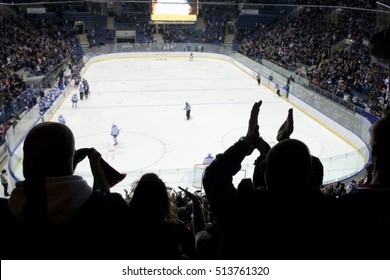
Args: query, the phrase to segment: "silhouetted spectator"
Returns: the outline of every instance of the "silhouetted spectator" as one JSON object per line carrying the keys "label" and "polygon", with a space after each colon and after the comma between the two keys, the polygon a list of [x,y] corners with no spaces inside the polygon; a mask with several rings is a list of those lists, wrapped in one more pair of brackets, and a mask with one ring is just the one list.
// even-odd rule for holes
{"label": "silhouetted spectator", "polygon": [[232,183],[232,178],[240,169],[241,162],[259,139],[259,128],[257,121],[261,101],[253,106],[249,123],[247,134],[222,154],[219,154],[206,170],[203,180],[203,184],[216,222],[221,230],[222,238],[221,249],[219,257],[223,259],[280,259],[315,258],[321,256],[326,249],[325,243],[317,237],[325,231],[323,202],[317,203],[317,197],[312,194],[312,187],[309,180],[311,169],[311,156],[309,150],[305,144],[298,140],[292,139],[285,139],[271,148],[261,166],[264,176],[267,190],[254,189],[239,193]]}
{"label": "silhouetted spectator", "polygon": [[137,183],[136,187],[129,205],[132,229],[131,237],[132,243],[128,250],[129,258],[138,259],[181,259],[189,257],[185,255],[188,246],[194,246],[193,241],[193,237],[189,230],[183,222],[178,219],[174,206],[170,203],[165,183],[154,173],[148,173],[143,175]]}
{"label": "silhouetted spectator", "polygon": [[[0,199],[0,217],[3,225],[7,230],[7,242],[2,245],[1,255],[3,259],[117,259],[123,258],[122,252],[117,248],[121,248],[121,241],[126,235],[127,225],[123,222],[128,219],[127,205],[120,194],[94,191],[82,177],[73,175],[74,166],[75,144],[73,133],[68,127],[62,124],[53,122],[45,122],[37,125],[29,132],[24,142],[23,172],[25,180],[17,183],[8,201],[4,199]],[[100,165],[101,156],[94,148],[88,155],[94,179],[103,189],[107,188],[108,183],[103,170]]]}
{"label": "silhouetted spectator", "polygon": [[341,258],[354,259],[389,259],[390,255],[390,162],[390,147],[389,149],[390,138],[389,134],[390,128],[390,118],[388,114],[379,120],[373,127],[371,131],[371,139],[370,143],[373,168],[372,181],[368,184],[359,186],[340,198],[340,208],[336,210],[336,213],[348,213],[346,216],[338,217],[339,226],[338,224],[339,233],[343,236],[348,236],[348,242],[343,243],[338,253]]}
{"label": "silhouetted spectator", "polygon": [[221,239],[220,233],[218,227],[216,223],[208,224],[207,225],[200,200],[196,195],[180,187],[179,188],[185,192],[187,196],[192,202],[192,209],[193,217],[192,221],[193,225],[193,232],[195,239],[195,247],[197,251],[200,255],[202,259],[216,259],[218,258]]}

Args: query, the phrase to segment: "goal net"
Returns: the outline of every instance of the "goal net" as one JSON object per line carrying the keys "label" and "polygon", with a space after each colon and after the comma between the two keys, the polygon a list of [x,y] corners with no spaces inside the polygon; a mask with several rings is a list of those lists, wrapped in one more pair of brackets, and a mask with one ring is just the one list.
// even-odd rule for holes
{"label": "goal net", "polygon": [[195,164],[194,166],[193,183],[193,187],[201,189],[203,188],[202,182],[205,170],[208,165],[200,164]]}
{"label": "goal net", "polygon": [[159,60],[167,60],[167,55],[165,54],[156,54],[156,58],[157,62]]}
{"label": "goal net", "polygon": [[[204,188],[203,183],[203,179],[205,172],[205,171],[208,166],[209,165],[199,164],[195,164],[194,166],[192,183],[193,187],[201,190]],[[234,186],[238,186],[241,181],[246,178],[247,178],[247,175],[252,176],[249,174],[253,174],[253,170],[254,168],[252,164],[247,164],[242,166],[242,169],[237,172],[233,177],[233,184]]]}

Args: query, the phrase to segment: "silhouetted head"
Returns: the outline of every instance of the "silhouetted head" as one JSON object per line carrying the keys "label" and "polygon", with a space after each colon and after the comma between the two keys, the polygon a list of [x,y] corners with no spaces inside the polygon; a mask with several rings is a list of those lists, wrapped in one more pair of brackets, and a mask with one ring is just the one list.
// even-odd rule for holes
{"label": "silhouetted head", "polygon": [[[271,148],[262,164],[263,171],[267,188],[271,191],[278,192],[301,192],[306,190],[309,185],[309,178],[311,170],[311,162],[312,158],[308,147],[302,142],[296,139],[287,139],[279,142]],[[301,188],[298,189],[292,186],[298,186]]]}
{"label": "silhouetted head", "polygon": [[140,218],[146,219],[152,222],[171,222],[175,217],[173,216],[171,207],[165,183],[154,173],[148,173],[143,175],[137,183],[132,199],[129,205],[131,211]]}
{"label": "silhouetted head", "polygon": [[390,129],[390,115],[386,113],[386,115],[379,119],[374,125],[371,130],[371,137],[370,141],[371,149],[371,155],[374,168],[374,175],[378,170],[382,170],[381,171],[384,176],[390,176],[390,160],[389,162],[390,154],[390,137],[389,133]]}
{"label": "silhouetted head", "polygon": [[388,28],[376,33],[371,37],[369,47],[371,57],[379,64],[385,68],[389,68],[390,58],[390,27],[388,27]]}
{"label": "silhouetted head", "polygon": [[319,189],[322,186],[323,182],[324,173],[324,169],[323,165],[318,157],[314,156],[312,156],[312,165],[310,175],[310,181],[312,185],[315,189]]}
{"label": "silhouetted head", "polygon": [[60,123],[52,122],[46,122],[37,125],[31,129],[24,142],[23,150],[24,152],[23,167],[23,171],[25,179],[33,179],[49,177],[55,177],[73,175],[73,159],[75,151],[75,143],[72,131],[66,126]]}

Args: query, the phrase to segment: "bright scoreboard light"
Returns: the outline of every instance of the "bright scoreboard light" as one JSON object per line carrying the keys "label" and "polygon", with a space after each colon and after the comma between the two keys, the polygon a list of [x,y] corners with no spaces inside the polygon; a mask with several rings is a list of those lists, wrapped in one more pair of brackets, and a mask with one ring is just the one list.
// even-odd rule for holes
{"label": "bright scoreboard light", "polygon": [[188,1],[184,0],[153,0],[151,10],[151,21],[160,21],[165,22],[163,21],[171,22],[178,21],[178,22],[182,21],[195,22],[197,18],[198,10],[198,0],[192,0]]}

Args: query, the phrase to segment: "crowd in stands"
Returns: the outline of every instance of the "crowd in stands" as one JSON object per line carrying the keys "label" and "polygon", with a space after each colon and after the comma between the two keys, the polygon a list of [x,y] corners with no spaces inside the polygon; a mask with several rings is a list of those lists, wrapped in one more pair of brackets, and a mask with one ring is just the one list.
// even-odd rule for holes
{"label": "crowd in stands", "polygon": [[1,121],[5,129],[1,136],[13,123],[20,113],[17,109],[32,108],[37,102],[36,97],[39,97],[38,90],[30,87],[24,80],[24,76],[45,76],[58,66],[62,62],[66,59],[70,59],[71,63],[78,59],[72,49],[76,42],[75,38],[69,29],[69,25],[59,19],[55,24],[46,20],[34,18],[33,16],[28,17],[22,13],[17,17],[0,17],[1,33],[5,35],[0,37],[0,52],[1,66],[0,73]]}
{"label": "crowd in stands", "polygon": [[[221,42],[225,35],[227,28],[229,22],[233,22],[237,19],[238,15],[238,10],[236,6],[232,5],[209,5],[205,4],[201,11],[201,15],[206,23],[206,28],[203,32],[203,36],[209,36],[202,40],[205,42],[213,42],[217,41]],[[221,0],[216,2],[222,2]]]}
{"label": "crowd in stands", "polygon": [[155,25],[149,24],[150,18],[150,9],[148,3],[125,3],[122,5],[122,9],[121,13],[114,13],[115,25],[116,30],[132,30],[136,31],[136,36],[134,39],[134,43],[144,43],[152,41],[152,35],[156,33],[156,29]]}
{"label": "crowd in stands", "polygon": [[[292,17],[286,14],[286,19],[275,24],[258,24],[256,31],[248,30],[240,30],[235,39],[239,44],[238,51],[247,56],[259,62],[264,58],[284,68],[301,75],[308,79],[310,83],[335,95],[348,103],[362,108],[369,112],[379,116],[383,110],[388,110],[388,96],[389,88],[387,74],[384,68],[377,65],[370,60],[368,46],[370,35],[373,34],[376,23],[376,13],[344,9],[336,13],[334,9],[304,7],[298,16]],[[369,1],[345,1],[341,3],[337,0],[337,6],[349,6],[365,8],[371,8],[376,4]],[[350,39],[350,45],[344,49],[340,47],[332,52],[332,47],[344,39]],[[336,4],[335,1],[329,1],[329,5]],[[310,1],[315,5],[317,1]]]}

